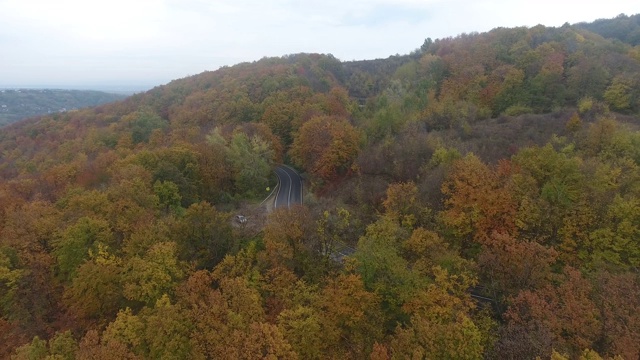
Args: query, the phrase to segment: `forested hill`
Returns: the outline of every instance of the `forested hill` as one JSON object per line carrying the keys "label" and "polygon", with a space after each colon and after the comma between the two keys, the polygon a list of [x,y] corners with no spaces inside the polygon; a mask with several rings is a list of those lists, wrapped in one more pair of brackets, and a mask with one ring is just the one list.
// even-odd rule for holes
{"label": "forested hill", "polygon": [[[0,139],[0,358],[133,359],[137,358],[326,359],[453,358],[457,359],[612,358],[637,359],[640,354],[640,77],[640,46],[632,40],[635,27],[626,25],[635,15],[587,24],[505,29],[434,40],[428,38],[411,54],[369,61],[342,62],[330,55],[297,54],[245,63],[185,78],[111,104],[25,120],[2,128]],[[305,177],[305,207],[272,211],[263,222],[260,203],[273,187],[272,167],[283,162],[296,167]],[[231,222],[233,214],[252,211],[247,227]],[[598,29],[605,25],[617,29],[613,39]]]}
{"label": "forested hill", "polygon": [[591,23],[581,23],[576,25],[579,27],[594,32],[606,38],[619,40],[625,43],[633,46],[640,45],[640,14],[629,16],[622,14],[614,19],[603,19],[597,20]]}
{"label": "forested hill", "polygon": [[99,91],[83,90],[36,89],[5,89],[0,91],[0,126],[8,124],[24,119],[36,116],[76,110],[80,108],[95,106],[124,99],[125,95],[112,94]]}

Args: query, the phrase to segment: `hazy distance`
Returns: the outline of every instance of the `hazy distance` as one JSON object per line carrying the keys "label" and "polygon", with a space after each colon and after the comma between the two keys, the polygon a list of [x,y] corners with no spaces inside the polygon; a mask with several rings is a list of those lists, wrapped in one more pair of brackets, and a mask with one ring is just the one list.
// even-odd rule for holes
{"label": "hazy distance", "polygon": [[482,32],[497,27],[532,26],[560,26],[564,23],[588,22],[601,18],[611,18],[623,13],[630,15],[640,12],[640,2],[621,0],[575,2],[543,0],[537,2],[501,0],[355,0],[351,1],[325,0],[319,1],[281,0],[272,1],[238,0],[207,1],[203,0],[116,0],[104,1],[64,0],[52,2],[47,0],[0,0],[0,88],[66,88],[132,92],[145,90],[172,80],[244,61],[254,61],[266,56],[275,56],[303,52],[330,53],[342,61],[383,58],[396,54],[406,54],[419,47],[427,36],[436,39],[475,31]]}

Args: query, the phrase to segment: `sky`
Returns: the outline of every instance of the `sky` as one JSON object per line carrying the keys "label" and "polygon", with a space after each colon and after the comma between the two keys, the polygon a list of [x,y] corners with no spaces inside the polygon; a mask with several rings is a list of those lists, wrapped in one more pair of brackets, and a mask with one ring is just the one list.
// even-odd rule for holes
{"label": "sky", "polygon": [[41,88],[45,87],[114,90],[145,90],[170,81],[221,67],[268,57],[304,52],[330,53],[342,61],[382,58],[397,54],[407,54],[419,47],[427,37],[435,39],[477,31],[482,32],[498,27],[533,26],[540,24],[550,26],[614,17],[622,13],[629,15],[640,13],[640,1],[624,0],[526,0],[208,0],[0,0],[0,88]]}

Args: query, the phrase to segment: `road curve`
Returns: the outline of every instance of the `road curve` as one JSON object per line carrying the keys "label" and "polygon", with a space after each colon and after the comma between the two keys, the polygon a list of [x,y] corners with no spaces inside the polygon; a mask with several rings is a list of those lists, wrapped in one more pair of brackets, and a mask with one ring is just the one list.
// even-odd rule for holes
{"label": "road curve", "polygon": [[284,165],[280,165],[274,170],[278,178],[278,188],[274,202],[274,208],[285,207],[287,208],[295,204],[302,204],[303,200],[302,189],[303,191],[302,179],[296,171]]}

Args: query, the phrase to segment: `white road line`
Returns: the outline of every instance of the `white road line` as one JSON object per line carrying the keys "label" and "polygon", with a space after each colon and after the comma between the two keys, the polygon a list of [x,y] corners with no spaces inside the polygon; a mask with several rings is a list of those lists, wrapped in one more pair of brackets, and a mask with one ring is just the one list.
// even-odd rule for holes
{"label": "white road line", "polygon": [[476,298],[482,300],[489,301],[493,302],[494,300],[490,298],[478,295],[472,294],[470,292],[470,296],[474,298]]}
{"label": "white road line", "polygon": [[278,190],[276,194],[276,197],[274,203],[274,208],[277,208],[277,204],[278,198],[281,188],[281,182],[279,174],[277,170],[279,170],[279,168],[277,168],[273,171],[277,173],[276,174],[278,179]]}
{"label": "white road line", "polygon": [[290,181],[289,186],[288,198],[287,205],[289,209],[290,207],[291,192],[292,184],[292,180],[290,175],[288,171],[284,170],[284,171],[287,175],[288,176]]}
{"label": "white road line", "polygon": [[302,181],[298,173],[294,169],[287,165],[283,165],[283,167],[289,170],[295,174],[300,184],[300,204],[303,204],[303,186]]}

